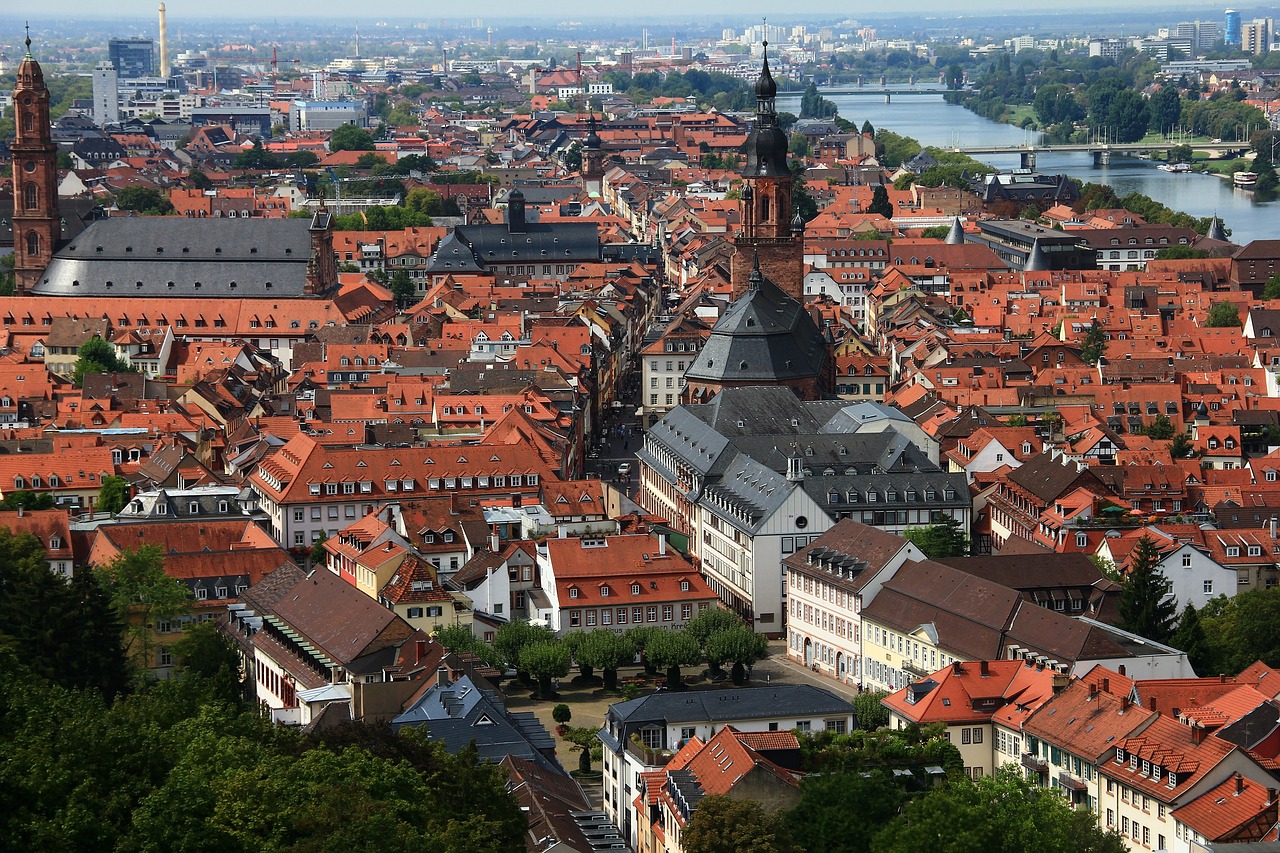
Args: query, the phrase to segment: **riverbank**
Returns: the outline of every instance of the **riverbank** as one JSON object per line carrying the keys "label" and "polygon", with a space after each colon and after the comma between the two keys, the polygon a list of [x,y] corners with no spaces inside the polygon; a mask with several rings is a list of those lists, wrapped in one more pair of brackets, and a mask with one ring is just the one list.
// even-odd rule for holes
{"label": "riverbank", "polygon": [[[1109,184],[1120,196],[1136,191],[1171,208],[1201,218],[1217,216],[1230,228],[1237,243],[1258,239],[1280,239],[1280,201],[1261,201],[1234,189],[1228,181],[1210,180],[1206,174],[1177,174],[1157,170],[1158,161],[1115,155],[1109,164],[1096,164],[1088,152],[1041,152],[1037,157],[1037,170],[1047,174],[1064,174],[1087,183]],[[860,125],[867,120],[874,126],[916,139],[922,145],[946,149],[972,147],[1023,147],[1040,143],[1042,134],[986,119],[963,107],[943,101],[943,93],[895,96],[889,104],[871,93],[823,92],[820,86],[819,93],[838,106],[839,115]],[[1018,153],[1003,155],[979,155],[979,159],[1007,173],[1022,167]],[[779,111],[798,112],[799,97],[778,100]]]}

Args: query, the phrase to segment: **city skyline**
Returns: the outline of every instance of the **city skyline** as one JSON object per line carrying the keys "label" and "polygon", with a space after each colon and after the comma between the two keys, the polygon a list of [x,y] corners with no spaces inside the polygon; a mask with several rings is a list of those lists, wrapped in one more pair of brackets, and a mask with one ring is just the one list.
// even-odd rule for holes
{"label": "city skyline", "polygon": [[[185,19],[202,21],[327,19],[369,23],[371,27],[379,21],[458,21],[462,14],[428,14],[408,2],[387,2],[363,15],[353,15],[349,4],[326,0],[305,4],[281,4],[265,16],[260,5],[246,0],[228,0],[218,6],[218,15],[210,15],[198,4],[170,3],[168,10],[172,23]],[[652,21],[658,16],[675,16],[679,20],[719,19],[728,16],[744,19],[754,15],[775,15],[779,21],[808,16],[838,16],[877,19],[905,17],[921,13],[955,12],[955,6],[942,0],[912,0],[896,5],[893,13],[869,9],[851,10],[847,5],[830,0],[815,0],[798,9],[781,10],[774,4],[757,0],[741,4],[713,4],[691,15],[688,5],[670,0],[658,0],[645,6],[645,13],[628,17],[636,21]],[[530,15],[525,7],[501,0],[484,0],[467,6],[468,15],[483,16],[498,21],[539,21],[554,18],[548,25],[562,25],[570,16],[594,23],[618,20],[618,16],[598,14],[599,5],[579,0],[558,4],[553,14],[545,16]],[[1120,6],[1100,0],[1082,0],[1071,7],[1105,9],[1116,12],[1134,11],[1167,13],[1171,16],[1191,14],[1221,16],[1227,8],[1235,8],[1244,16],[1265,13],[1269,6],[1217,6],[1201,3],[1162,3],[1157,0],[1133,0]],[[66,24],[65,14],[81,16],[88,20],[154,20],[158,4],[149,0],[126,0],[112,5],[112,15],[103,14],[101,5],[83,0],[72,0],[59,6],[59,24]],[[967,7],[968,15],[949,15],[959,19],[995,13],[1016,17],[1031,16],[1025,4],[1012,0],[987,0]],[[43,19],[31,18],[33,28]]]}

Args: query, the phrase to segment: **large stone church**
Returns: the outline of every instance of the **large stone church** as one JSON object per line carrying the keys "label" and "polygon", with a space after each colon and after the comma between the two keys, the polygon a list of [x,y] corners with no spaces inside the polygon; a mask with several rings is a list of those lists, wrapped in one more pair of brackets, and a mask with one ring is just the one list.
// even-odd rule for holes
{"label": "large stone church", "polygon": [[285,298],[330,296],[339,288],[337,264],[333,249],[331,214],[322,207],[309,220],[191,219],[176,217],[115,216],[90,222],[68,221],[71,211],[61,212],[58,195],[57,148],[51,137],[50,98],[39,63],[32,57],[29,37],[13,94],[16,136],[11,146],[14,182],[13,210],[10,217],[14,251],[15,288],[18,295],[65,296]]}
{"label": "large stone church", "polygon": [[791,388],[800,399],[817,400],[834,394],[834,359],[830,337],[820,329],[803,304],[804,221],[793,210],[793,178],[787,161],[788,139],[778,124],[775,103],[777,87],[769,68],[766,41],[764,62],[755,86],[757,105],[755,121],[747,140],[742,192],[743,228],[733,239],[734,251],[730,261],[732,303],[714,326],[705,345],[684,375],[686,383],[680,399],[684,403],[706,403],[724,388],[783,385]]}

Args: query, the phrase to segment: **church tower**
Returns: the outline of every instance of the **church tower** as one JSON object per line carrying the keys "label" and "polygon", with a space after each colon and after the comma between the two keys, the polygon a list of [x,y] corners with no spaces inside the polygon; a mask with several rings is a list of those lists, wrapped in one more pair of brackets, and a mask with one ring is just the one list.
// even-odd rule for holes
{"label": "church tower", "polygon": [[13,95],[16,135],[11,147],[14,175],[14,209],[12,218],[15,262],[15,290],[20,295],[30,290],[50,263],[61,232],[57,192],[56,147],[51,138],[50,111],[50,95],[45,85],[41,68],[30,52],[29,33],[25,41],[27,51],[18,69],[16,86]]}
{"label": "church tower", "polygon": [[762,70],[754,86],[757,102],[755,122],[746,142],[746,157],[741,194],[743,227],[741,233],[734,238],[735,251],[731,261],[732,296],[736,299],[748,290],[751,271],[757,260],[763,274],[785,293],[798,300],[803,300],[803,221],[793,215],[792,196],[794,182],[787,162],[788,142],[786,134],[778,125],[775,103],[777,88],[769,67],[765,40]]}
{"label": "church tower", "polygon": [[598,197],[602,189],[602,180],[604,172],[604,153],[601,147],[602,142],[597,132],[597,127],[595,118],[593,113],[589,121],[589,131],[585,138],[582,153],[581,173],[585,192],[594,197]]}

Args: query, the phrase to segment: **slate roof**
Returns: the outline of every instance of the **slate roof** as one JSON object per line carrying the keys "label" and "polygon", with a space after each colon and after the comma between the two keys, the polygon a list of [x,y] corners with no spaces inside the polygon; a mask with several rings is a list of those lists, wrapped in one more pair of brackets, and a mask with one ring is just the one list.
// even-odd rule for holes
{"label": "slate roof", "polygon": [[496,693],[481,689],[466,675],[454,682],[434,685],[390,724],[396,730],[406,726],[423,727],[430,738],[442,744],[448,752],[456,753],[475,740],[479,757],[497,762],[509,755],[548,764],[555,748],[555,741],[533,714],[528,712],[509,713]]}
{"label": "slate roof", "polygon": [[[449,249],[443,257],[438,249],[427,269],[432,272],[471,270],[475,267],[457,265],[465,263],[460,246],[466,246],[472,253],[472,263],[481,265],[538,263],[549,264],[600,260],[601,252],[597,223],[545,223],[529,222],[520,231],[512,230],[509,224],[459,226],[440,243]],[[452,268],[441,264],[453,263]]]}
{"label": "slate roof", "polygon": [[[673,723],[677,722],[751,720],[784,717],[809,717],[827,714],[850,714],[853,708],[848,701],[829,691],[810,685],[775,685],[763,687],[751,687],[711,692],[659,693],[611,705],[607,713],[608,720],[620,722],[624,727],[655,722]],[[624,736],[629,736],[630,731],[623,731]]]}
{"label": "slate roof", "polygon": [[123,216],[96,221],[60,248],[32,291],[34,295],[140,297],[220,296],[285,298],[303,296],[311,247],[308,220],[292,220]]}
{"label": "slate roof", "polygon": [[784,292],[766,278],[761,277],[759,283],[733,302],[716,323],[702,349],[685,373],[687,380],[740,383],[749,382],[769,383],[817,377],[826,358],[823,336],[802,303]]}

